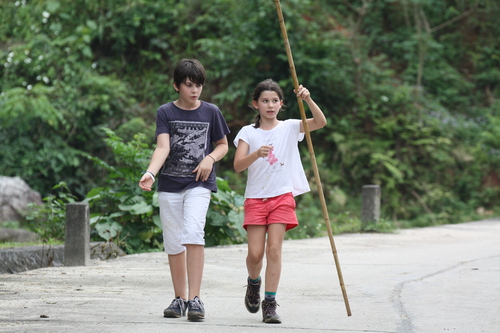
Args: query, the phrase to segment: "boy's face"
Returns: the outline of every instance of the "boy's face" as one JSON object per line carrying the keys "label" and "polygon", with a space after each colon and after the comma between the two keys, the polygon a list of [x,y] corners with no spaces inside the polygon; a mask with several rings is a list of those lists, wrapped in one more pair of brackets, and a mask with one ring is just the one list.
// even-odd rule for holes
{"label": "boy's face", "polygon": [[174,83],[174,87],[179,93],[179,99],[181,99],[184,103],[189,104],[193,104],[197,102],[200,96],[203,89],[203,85],[199,84],[197,84],[188,79],[185,80],[185,81],[178,86]]}

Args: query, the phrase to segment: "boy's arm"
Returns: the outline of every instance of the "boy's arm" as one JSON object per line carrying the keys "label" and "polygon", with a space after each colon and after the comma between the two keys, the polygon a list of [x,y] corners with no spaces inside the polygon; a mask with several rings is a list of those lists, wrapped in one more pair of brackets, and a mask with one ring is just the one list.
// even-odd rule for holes
{"label": "boy's arm", "polygon": [[228,150],[228,141],[226,136],[224,136],[224,138],[215,142],[214,144],[216,145],[215,149],[208,155],[210,155],[214,158],[215,162],[216,162],[220,160],[227,154]]}
{"label": "boy's arm", "polygon": [[193,173],[196,173],[196,181],[200,180],[202,181],[206,181],[211,173],[213,168],[213,164],[223,158],[227,154],[228,150],[228,145],[227,136],[223,136],[225,137],[213,143],[216,145],[214,150],[203,159],[193,171]]}
{"label": "boy's arm", "polygon": [[170,150],[170,137],[168,133],[162,133],[157,138],[157,145],[154,151],[149,165],[145,174],[141,178],[139,184],[140,188],[147,191],[151,191],[154,182],[154,178],[157,174],[167,158],[169,154]]}

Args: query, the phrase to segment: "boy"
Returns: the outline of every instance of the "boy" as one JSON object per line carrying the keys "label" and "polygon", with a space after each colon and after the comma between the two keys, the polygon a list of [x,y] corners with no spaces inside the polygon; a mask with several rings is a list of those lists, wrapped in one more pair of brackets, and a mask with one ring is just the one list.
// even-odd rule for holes
{"label": "boy", "polygon": [[168,255],[171,275],[175,296],[169,307],[163,311],[165,317],[179,318],[187,312],[188,320],[197,321],[205,318],[204,304],[199,298],[204,264],[204,229],[211,193],[217,191],[214,164],[225,156],[228,150],[227,134],[229,130],[222,114],[218,107],[199,99],[205,80],[205,70],[199,61],[192,59],[183,59],[177,65],[174,71],[174,88],[179,94],[179,99],[158,107],[156,123],[156,146],[147,170],[140,180],[139,185],[142,190],[150,191],[157,175],[158,179],[159,204],[165,251]]}

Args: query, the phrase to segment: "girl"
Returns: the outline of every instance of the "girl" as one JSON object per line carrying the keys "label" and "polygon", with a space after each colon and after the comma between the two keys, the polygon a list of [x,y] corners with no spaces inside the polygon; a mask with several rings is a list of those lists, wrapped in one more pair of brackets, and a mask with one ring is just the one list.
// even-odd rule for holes
{"label": "girl", "polygon": [[[248,252],[246,263],[248,272],[247,287],[245,298],[245,306],[250,313],[258,312],[260,305],[261,272],[264,254],[266,254],[265,285],[265,298],[262,302],[263,322],[268,323],[282,323],[276,311],[276,294],[280,278],[282,245],[286,231],[298,225],[295,209],[294,196],[304,193],[310,190],[302,165],[298,148],[298,141],[302,141],[305,130],[302,120],[294,119],[280,121],[276,117],[284,105],[282,88],[270,78],[258,84],[253,93],[252,107],[258,110],[254,124],[243,127],[235,138],[234,143],[237,148],[234,160],[234,168],[237,173],[248,169],[248,174],[244,207],[245,212],[244,223],[248,238]],[[323,112],[312,99],[308,90],[301,85],[295,93],[306,102],[312,112],[313,118],[307,119],[308,129],[313,131],[324,127],[327,122]]]}

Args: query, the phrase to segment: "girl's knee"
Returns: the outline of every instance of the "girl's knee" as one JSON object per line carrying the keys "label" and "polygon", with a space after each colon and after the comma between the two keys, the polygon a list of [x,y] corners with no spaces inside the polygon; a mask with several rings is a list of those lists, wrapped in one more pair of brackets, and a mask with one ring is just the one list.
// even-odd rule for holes
{"label": "girl's knee", "polygon": [[260,263],[263,259],[263,252],[249,252],[247,256],[247,262],[250,262],[255,264]]}
{"label": "girl's knee", "polygon": [[277,261],[281,260],[281,247],[279,246],[268,246],[266,250],[266,257],[268,261]]}

